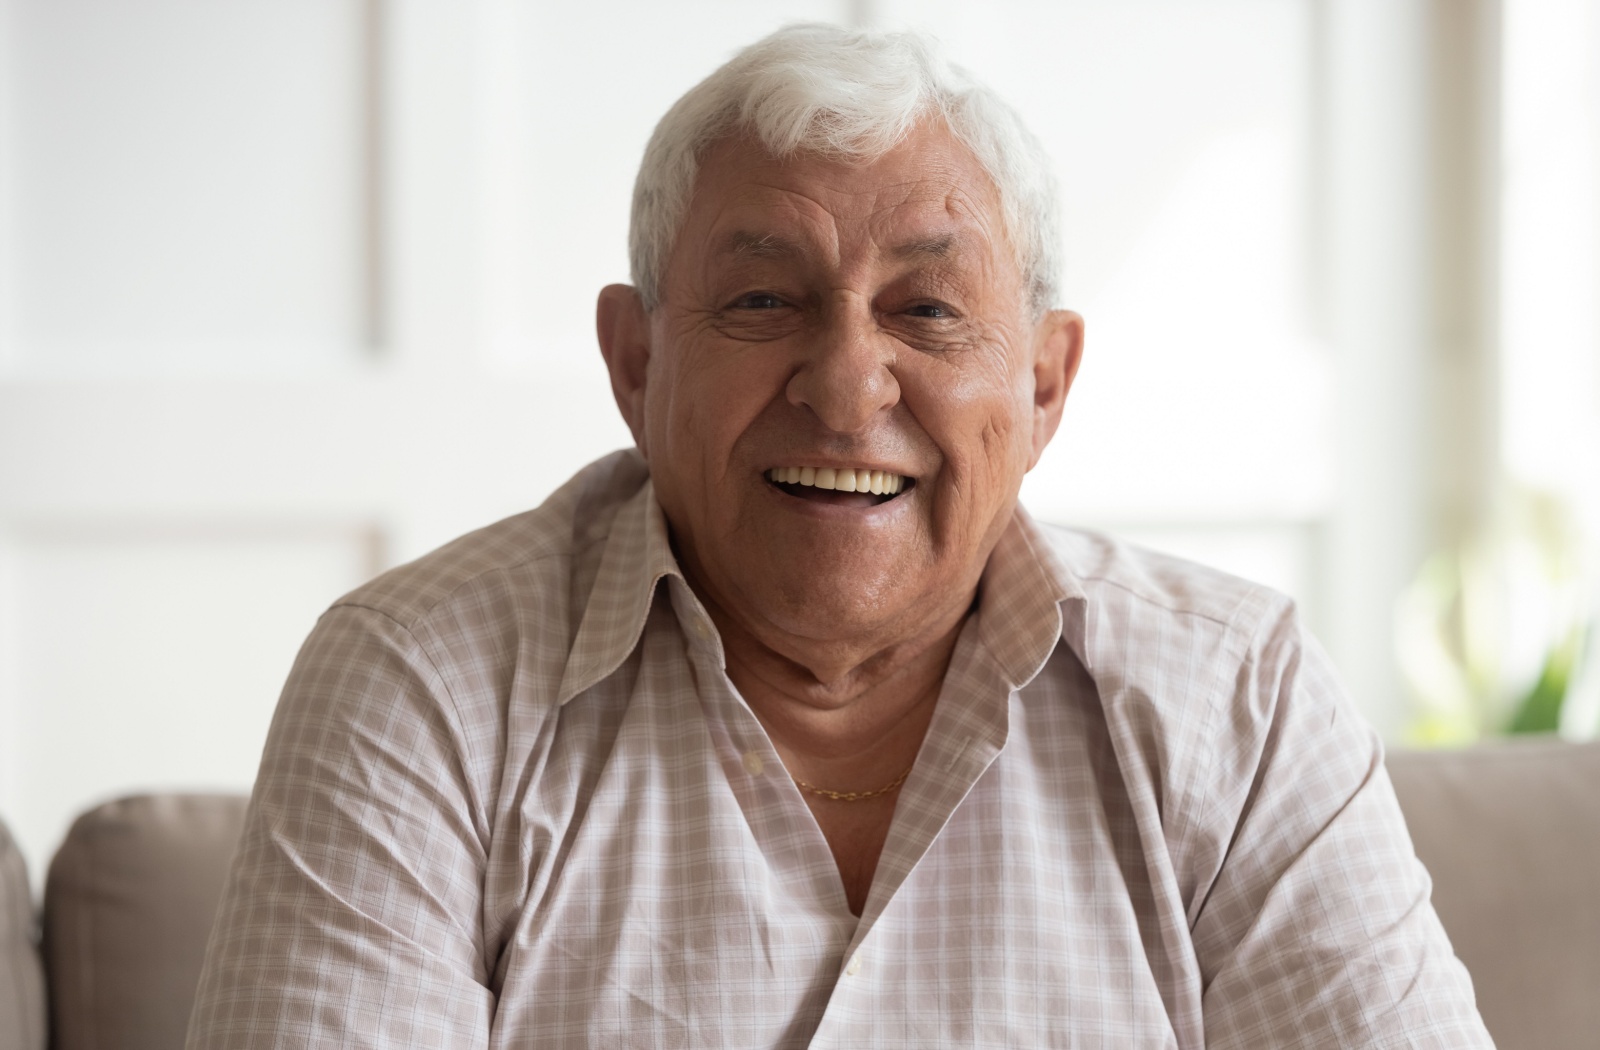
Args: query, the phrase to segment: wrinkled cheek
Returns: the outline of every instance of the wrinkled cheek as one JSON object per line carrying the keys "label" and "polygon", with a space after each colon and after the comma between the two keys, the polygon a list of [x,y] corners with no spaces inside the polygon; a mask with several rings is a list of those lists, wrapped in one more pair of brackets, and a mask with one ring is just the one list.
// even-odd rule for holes
{"label": "wrinkled cheek", "polygon": [[1023,433],[1014,420],[1001,415],[989,418],[980,430],[960,446],[947,452],[940,491],[943,512],[935,515],[936,538],[942,546],[976,546],[994,531],[997,519],[1008,517],[1027,464],[1027,450],[1019,445],[1019,436]]}
{"label": "wrinkled cheek", "polygon": [[983,406],[982,424],[970,446],[960,450],[963,471],[971,476],[971,486],[990,499],[1018,483],[1021,469],[1025,464],[1026,452],[1018,406],[1009,402],[991,403]]}
{"label": "wrinkled cheek", "polygon": [[648,442],[645,455],[653,463],[665,459],[670,446],[672,399],[673,390],[670,378],[660,375],[653,362],[645,395],[645,424],[643,431]]}
{"label": "wrinkled cheek", "polygon": [[991,417],[982,431],[982,443],[986,462],[991,473],[1004,474],[1008,472],[1015,457],[1017,427],[1009,417],[996,418]]}
{"label": "wrinkled cheek", "polygon": [[671,376],[663,375],[648,389],[647,398],[653,458],[680,468],[685,462],[682,455],[692,446],[695,429],[695,407]]}

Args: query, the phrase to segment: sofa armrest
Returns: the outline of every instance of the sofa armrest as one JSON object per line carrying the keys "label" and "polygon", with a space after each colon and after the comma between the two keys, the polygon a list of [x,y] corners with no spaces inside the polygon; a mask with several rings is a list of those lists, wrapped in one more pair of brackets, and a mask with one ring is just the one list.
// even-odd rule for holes
{"label": "sofa armrest", "polygon": [[1506,1047],[1593,1048],[1600,1028],[1600,776],[1600,744],[1572,744],[1549,738],[1496,744],[1455,752],[1401,752],[1390,755],[1388,765],[1417,853],[1434,879],[1433,903],[1457,953],[1473,977],[1480,1013],[1498,1044]]}
{"label": "sofa armrest", "polygon": [[172,1050],[183,1045],[207,941],[240,832],[247,800],[241,796],[168,794],[126,798],[104,804],[78,817],[51,864],[45,890],[43,937],[54,1050],[115,1046],[127,1050]]}
{"label": "sofa armrest", "polygon": [[46,1042],[45,1023],[45,995],[40,960],[35,937],[36,917],[24,858],[5,825],[0,822],[0,1050],[44,1050]]}

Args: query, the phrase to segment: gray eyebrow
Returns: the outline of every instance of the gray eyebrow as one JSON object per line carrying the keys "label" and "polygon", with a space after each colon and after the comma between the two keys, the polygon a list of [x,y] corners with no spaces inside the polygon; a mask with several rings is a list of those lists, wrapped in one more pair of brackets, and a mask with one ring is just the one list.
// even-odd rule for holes
{"label": "gray eyebrow", "polygon": [[[724,251],[737,255],[764,258],[802,257],[810,254],[804,245],[774,234],[735,230],[724,240]],[[907,242],[890,249],[890,254],[898,258],[929,256],[942,259],[949,257],[960,249],[964,239],[955,234],[943,234]]]}
{"label": "gray eyebrow", "polygon": [[892,248],[892,254],[899,257],[926,255],[942,258],[948,257],[959,245],[959,239],[952,233],[931,238],[906,243]]}
{"label": "gray eyebrow", "polygon": [[734,254],[761,257],[774,257],[795,256],[807,254],[801,246],[791,241],[770,233],[760,234],[744,231],[735,231],[726,239],[726,249]]}

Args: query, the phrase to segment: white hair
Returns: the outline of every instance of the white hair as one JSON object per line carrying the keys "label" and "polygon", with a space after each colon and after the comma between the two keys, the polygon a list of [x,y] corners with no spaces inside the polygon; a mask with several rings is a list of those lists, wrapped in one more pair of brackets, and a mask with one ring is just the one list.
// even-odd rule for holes
{"label": "white hair", "polygon": [[788,26],[749,46],[681,97],[660,120],[647,146],[635,184],[629,238],[631,276],[648,310],[659,304],[666,263],[687,213],[701,156],[710,146],[731,135],[751,134],[776,158],[803,152],[867,161],[883,156],[924,119],[936,115],[969,150],[997,187],[1006,232],[1017,252],[1031,307],[1041,314],[1056,303],[1060,261],[1056,188],[1047,155],[1012,107],[941,54],[935,40],[921,33],[852,31],[823,23]]}

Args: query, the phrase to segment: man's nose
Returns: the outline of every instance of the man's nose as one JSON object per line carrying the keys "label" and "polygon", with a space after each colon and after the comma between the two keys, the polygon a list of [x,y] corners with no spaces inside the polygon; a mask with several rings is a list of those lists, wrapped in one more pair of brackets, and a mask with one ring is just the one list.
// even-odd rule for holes
{"label": "man's nose", "polygon": [[870,308],[858,303],[836,305],[825,323],[807,343],[800,366],[789,381],[786,392],[791,405],[808,407],[828,429],[839,434],[861,431],[880,412],[893,408],[900,400],[900,388],[891,367],[894,357],[896,340],[880,330]]}

